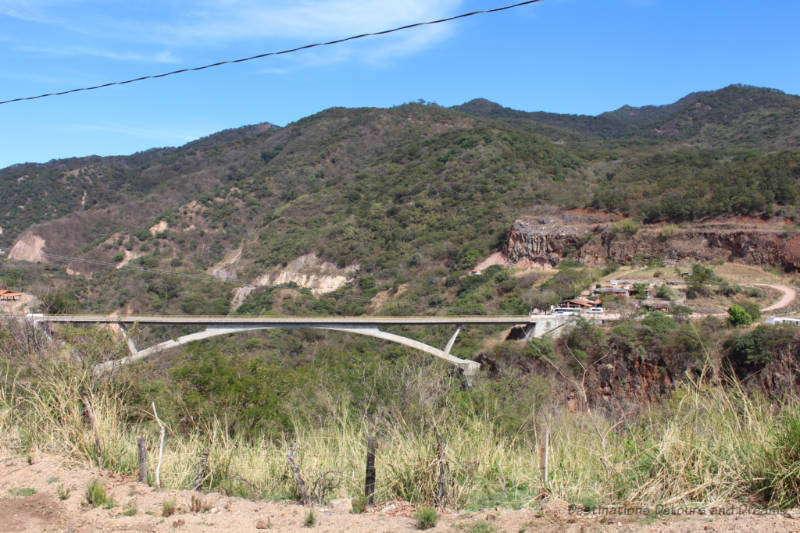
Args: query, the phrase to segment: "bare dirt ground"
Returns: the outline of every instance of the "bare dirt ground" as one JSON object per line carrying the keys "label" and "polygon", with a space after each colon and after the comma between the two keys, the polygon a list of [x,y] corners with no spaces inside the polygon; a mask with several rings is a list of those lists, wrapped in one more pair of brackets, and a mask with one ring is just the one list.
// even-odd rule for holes
{"label": "bare dirt ground", "polygon": [[[363,514],[351,514],[349,501],[336,501],[330,506],[313,508],[317,524],[309,528],[303,525],[309,509],[292,502],[251,501],[215,493],[203,494],[189,491],[157,490],[127,477],[115,475],[85,466],[68,468],[55,456],[37,456],[32,459],[0,450],[0,532],[101,532],[132,531],[136,532],[215,531],[250,532],[265,530],[288,532],[303,531],[369,533],[416,531],[412,505],[404,502],[385,503]],[[800,511],[762,515],[756,514],[673,516],[636,516],[602,515],[584,516],[571,512],[566,502],[554,501],[534,510],[486,510],[475,512],[443,512],[433,532],[554,532],[558,531],[643,532],[745,531],[774,532],[800,531]],[[114,499],[113,507],[92,507],[86,503],[85,493],[88,482],[94,478],[100,480]],[[175,502],[175,513],[163,517],[163,503]],[[192,509],[193,497],[196,507]]]}
{"label": "bare dirt ground", "polygon": [[21,293],[22,295],[19,300],[0,302],[0,314],[22,314],[26,312],[38,302],[37,297],[31,294]]}

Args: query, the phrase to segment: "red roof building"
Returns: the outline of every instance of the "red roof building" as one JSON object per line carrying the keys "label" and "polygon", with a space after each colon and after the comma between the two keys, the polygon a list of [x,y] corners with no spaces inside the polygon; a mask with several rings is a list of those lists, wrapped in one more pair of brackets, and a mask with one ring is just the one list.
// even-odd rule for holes
{"label": "red roof building", "polygon": [[17,301],[21,298],[22,294],[7,290],[0,289],[0,301]]}

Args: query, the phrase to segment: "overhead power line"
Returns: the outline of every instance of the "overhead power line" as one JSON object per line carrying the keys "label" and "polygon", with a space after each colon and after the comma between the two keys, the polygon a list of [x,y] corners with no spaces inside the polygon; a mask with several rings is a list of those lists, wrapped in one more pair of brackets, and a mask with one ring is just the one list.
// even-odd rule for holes
{"label": "overhead power line", "polygon": [[307,44],[299,47],[278,51],[268,52],[242,58],[222,61],[195,67],[189,67],[163,73],[138,77],[121,81],[115,81],[93,86],[84,87],[32,96],[21,97],[0,101],[1,104],[40,99],[49,97],[94,90],[148,80],[161,78],[195,71],[199,71],[231,64],[241,63],[272,56],[283,55],[314,48],[334,45],[368,37],[379,36],[389,34],[423,26],[439,24],[483,14],[496,13],[540,2],[543,0],[529,0],[491,9],[474,11],[436,20],[415,23],[381,31],[360,34],[330,41]]}

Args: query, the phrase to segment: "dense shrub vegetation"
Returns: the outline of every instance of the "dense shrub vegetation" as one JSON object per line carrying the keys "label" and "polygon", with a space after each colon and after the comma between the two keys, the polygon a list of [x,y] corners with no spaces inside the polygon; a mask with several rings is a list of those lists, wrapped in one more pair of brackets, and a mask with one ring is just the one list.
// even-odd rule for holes
{"label": "dense shrub vegetation", "polygon": [[[168,487],[191,487],[199,454],[209,447],[209,477],[203,488],[252,497],[297,497],[297,489],[285,463],[285,452],[297,441],[299,463],[308,480],[333,470],[343,484],[327,497],[355,497],[363,488],[363,446],[368,434],[379,440],[378,502],[395,498],[433,504],[438,490],[434,465],[440,435],[446,444],[448,506],[535,505],[543,492],[576,504],[681,502],[747,500],[763,506],[796,506],[800,467],[796,446],[798,409],[794,402],[769,400],[756,390],[745,391],[731,374],[719,375],[726,387],[711,385],[711,379],[684,382],[648,408],[607,401],[592,388],[605,376],[609,353],[616,353],[615,366],[653,364],[668,374],[697,371],[708,379],[709,354],[722,353],[746,376],[771,364],[767,353],[795,357],[800,341],[790,328],[763,326],[747,333],[720,333],[720,322],[693,325],[656,312],[639,321],[626,321],[607,331],[582,322],[560,341],[508,342],[494,349],[494,373],[478,376],[470,388],[438,361],[366,339],[339,338],[329,343],[318,333],[277,334],[242,336],[238,350],[220,341],[206,341],[188,348],[166,371],[156,362],[127,368],[111,378],[93,379],[90,364],[125,354],[125,346],[108,331],[65,328],[52,339],[11,324],[0,329],[0,353],[6,362],[0,377],[0,444],[60,451],[74,457],[96,461],[93,434],[82,413],[82,396],[89,398],[98,420],[105,468],[129,474],[136,471],[136,436],[146,435],[149,447],[157,446],[158,430],[148,412],[152,401],[169,428],[162,479]],[[550,431],[550,477],[545,484],[538,476],[537,452],[544,426]],[[569,408],[564,402],[573,391],[588,402]],[[507,476],[505,496],[497,481],[499,463]],[[532,364],[537,372],[523,371]]]}

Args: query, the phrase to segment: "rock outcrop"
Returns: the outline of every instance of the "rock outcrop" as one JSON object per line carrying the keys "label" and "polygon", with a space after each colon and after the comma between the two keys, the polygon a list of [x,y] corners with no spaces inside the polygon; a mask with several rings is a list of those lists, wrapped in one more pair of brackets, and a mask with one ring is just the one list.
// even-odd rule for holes
{"label": "rock outcrop", "polygon": [[765,266],[781,266],[789,271],[800,271],[800,233],[783,219],[721,219],[699,222],[684,226],[653,225],[637,229],[635,224],[626,225],[614,220],[614,214],[567,213],[522,218],[515,221],[507,233],[502,251],[511,263],[533,262],[542,265],[556,265],[563,257],[573,257],[587,264],[599,264],[611,260],[621,263],[654,259],[677,262],[684,260],[703,261],[725,260]]}
{"label": "rock outcrop", "polygon": [[46,243],[45,239],[31,232],[25,232],[13,246],[9,253],[8,258],[12,260],[35,262],[45,262],[43,251],[45,247]]}
{"label": "rock outcrop", "polygon": [[289,262],[282,268],[274,268],[256,280],[256,286],[273,286],[291,283],[309,289],[316,295],[324,294],[335,291],[350,281],[359,267],[358,265],[351,265],[344,268],[338,268],[335,264],[324,261],[315,254],[311,253],[299,257]]}

